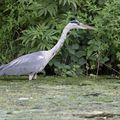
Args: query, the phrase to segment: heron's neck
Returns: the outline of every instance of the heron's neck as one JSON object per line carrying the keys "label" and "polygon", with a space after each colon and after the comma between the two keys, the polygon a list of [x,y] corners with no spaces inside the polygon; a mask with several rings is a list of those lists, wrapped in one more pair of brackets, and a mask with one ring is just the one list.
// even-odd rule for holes
{"label": "heron's neck", "polygon": [[71,30],[67,28],[69,27],[66,26],[63,30],[63,31],[60,38],[55,46],[50,50],[53,55],[53,56],[57,54],[57,53],[63,45],[65,40],[67,36],[67,33]]}

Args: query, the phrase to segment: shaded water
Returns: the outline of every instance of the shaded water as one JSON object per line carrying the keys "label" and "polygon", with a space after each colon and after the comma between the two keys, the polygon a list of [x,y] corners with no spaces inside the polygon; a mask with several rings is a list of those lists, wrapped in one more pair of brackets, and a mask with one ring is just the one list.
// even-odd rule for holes
{"label": "shaded water", "polygon": [[120,79],[110,79],[101,77],[97,78],[93,78],[85,77],[78,78],[44,77],[39,77],[39,79],[38,80],[28,81],[26,77],[4,77],[6,78],[1,77],[0,80],[0,120],[120,120]]}

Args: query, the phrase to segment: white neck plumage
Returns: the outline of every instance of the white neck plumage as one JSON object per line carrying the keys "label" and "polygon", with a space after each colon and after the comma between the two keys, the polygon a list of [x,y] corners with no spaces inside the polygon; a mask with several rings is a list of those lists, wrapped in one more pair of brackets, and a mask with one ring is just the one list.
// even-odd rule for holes
{"label": "white neck plumage", "polygon": [[63,45],[65,40],[67,36],[67,34],[70,30],[70,27],[69,29],[68,24],[63,30],[63,31],[60,38],[57,43],[50,51],[51,52],[53,56],[51,57],[54,57]]}

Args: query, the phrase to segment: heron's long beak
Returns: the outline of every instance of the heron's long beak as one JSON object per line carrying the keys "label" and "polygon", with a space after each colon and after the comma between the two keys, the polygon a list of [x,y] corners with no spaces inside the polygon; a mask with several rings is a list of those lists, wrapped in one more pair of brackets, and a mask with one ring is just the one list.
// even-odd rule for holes
{"label": "heron's long beak", "polygon": [[79,25],[84,29],[88,29],[95,30],[95,28],[91,26],[82,24],[83,25]]}

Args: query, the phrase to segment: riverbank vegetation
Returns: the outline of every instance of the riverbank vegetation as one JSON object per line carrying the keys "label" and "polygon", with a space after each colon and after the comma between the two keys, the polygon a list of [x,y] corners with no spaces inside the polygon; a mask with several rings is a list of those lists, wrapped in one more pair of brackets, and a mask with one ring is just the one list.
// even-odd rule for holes
{"label": "riverbank vegetation", "polygon": [[115,71],[108,68],[113,68],[118,71],[120,67],[120,31],[120,10],[119,8],[120,4],[120,0],[77,0],[53,0],[51,1],[47,0],[41,1],[43,0],[1,0],[0,3],[0,52],[0,64],[7,63],[17,57],[22,55],[40,50],[47,50],[53,47],[59,38],[62,30],[69,21],[74,18],[82,22],[90,25],[95,26],[96,30],[94,31],[79,30],[75,30],[69,33],[69,36],[60,52],[57,55],[49,64],[46,69],[46,73],[67,76],[78,76],[82,74],[115,74]]}

